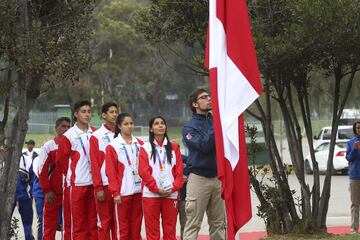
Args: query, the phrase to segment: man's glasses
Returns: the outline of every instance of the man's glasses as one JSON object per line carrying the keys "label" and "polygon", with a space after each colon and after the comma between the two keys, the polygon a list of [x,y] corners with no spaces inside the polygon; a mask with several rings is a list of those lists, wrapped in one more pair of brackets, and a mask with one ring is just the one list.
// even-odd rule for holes
{"label": "man's glasses", "polygon": [[204,95],[197,98],[197,100],[201,100],[200,99],[204,100],[211,99],[211,96],[207,94],[208,95]]}

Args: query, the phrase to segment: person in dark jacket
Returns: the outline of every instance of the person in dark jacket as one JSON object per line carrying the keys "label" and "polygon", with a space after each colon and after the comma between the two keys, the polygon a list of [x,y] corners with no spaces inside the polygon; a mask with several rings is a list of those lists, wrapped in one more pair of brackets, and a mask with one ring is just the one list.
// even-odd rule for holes
{"label": "person in dark jacket", "polygon": [[36,211],[37,219],[37,239],[42,239],[43,231],[43,217],[44,197],[44,193],[40,185],[38,177],[36,174],[34,167],[34,162],[36,166],[36,163],[38,158],[38,154],[34,149],[34,148],[36,144],[34,140],[31,139],[25,142],[26,146],[27,144],[27,151],[23,152],[23,155],[26,155],[31,157],[32,161],[32,165],[31,170],[32,168],[31,176],[32,174],[32,180],[30,184],[31,194],[32,198],[34,198],[35,202]]}
{"label": "person in dark jacket", "polygon": [[359,219],[360,195],[360,121],[356,121],[353,125],[353,131],[355,136],[347,142],[347,147],[346,158],[349,162],[349,172],[350,186],[349,186],[351,198],[351,233],[358,233]]}
{"label": "person in dark jacket", "polygon": [[30,155],[22,154],[20,161],[18,172],[17,186],[16,189],[15,202],[13,206],[13,212],[16,205],[21,217],[24,230],[25,240],[34,240],[32,232],[33,213],[32,204],[32,198],[29,191],[30,185],[32,181],[33,177],[32,166],[32,158]]}
{"label": "person in dark jacket", "polygon": [[38,155],[38,153],[34,150],[35,144],[36,144],[34,140],[31,139],[25,142],[26,146],[27,144],[27,149],[23,154],[30,156],[32,159],[33,161]]}
{"label": "person in dark jacket", "polygon": [[211,240],[220,240],[225,239],[225,211],[224,202],[221,196],[221,184],[217,177],[217,168],[215,142],[213,120],[211,112],[211,97],[205,89],[196,89],[189,97],[189,105],[193,113],[191,120],[185,124],[182,131],[183,141],[188,148],[189,152],[187,160],[187,168],[189,175],[187,180],[186,203],[185,209],[187,218],[184,233],[184,239],[191,240],[196,240],[200,229],[205,210],[208,218],[210,237]]}

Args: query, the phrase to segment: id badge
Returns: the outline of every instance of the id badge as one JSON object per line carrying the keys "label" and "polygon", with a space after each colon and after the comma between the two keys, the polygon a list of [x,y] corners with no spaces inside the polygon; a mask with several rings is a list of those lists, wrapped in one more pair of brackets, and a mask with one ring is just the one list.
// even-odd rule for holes
{"label": "id badge", "polygon": [[162,172],[160,176],[160,180],[159,178],[161,188],[165,191],[166,191],[172,188],[172,183],[170,179],[168,177],[165,172]]}
{"label": "id badge", "polygon": [[140,177],[137,172],[133,171],[133,176],[135,185],[137,186],[141,184],[141,182],[142,182]]}

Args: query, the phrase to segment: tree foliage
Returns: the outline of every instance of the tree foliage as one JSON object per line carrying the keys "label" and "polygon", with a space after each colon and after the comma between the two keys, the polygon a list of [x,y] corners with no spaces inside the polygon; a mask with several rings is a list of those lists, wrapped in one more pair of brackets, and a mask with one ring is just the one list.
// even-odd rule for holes
{"label": "tree foliage", "polygon": [[196,50],[191,58],[179,52],[176,53],[184,59],[187,57],[186,61],[190,69],[199,74],[207,74],[207,72],[204,68],[203,60],[203,56],[205,48],[208,14],[208,1],[204,0],[186,1],[181,1],[153,0],[149,7],[143,9],[137,12],[136,21],[136,28],[144,34],[146,39],[156,43],[160,43],[166,46],[179,42],[184,44],[189,47],[197,49]]}
{"label": "tree foliage", "polygon": [[[273,207],[277,219],[267,219],[267,221],[281,221],[283,224],[270,226],[269,231],[274,232],[289,232],[299,228],[306,232],[313,232],[316,228],[325,228],[330,190],[330,183],[333,159],[329,159],[328,172],[322,192],[320,192],[320,183],[312,140],[312,129],[311,119],[313,115],[315,102],[312,98],[319,96],[319,92],[315,88],[332,91],[328,104],[332,104],[332,128],[337,130],[338,120],[347,101],[358,65],[359,47],[359,9],[360,5],[358,0],[314,1],[277,0],[273,1],[261,0],[248,1],[249,10],[260,69],[263,80],[264,96],[251,109],[250,114],[262,122],[269,156],[269,163],[273,173],[273,178],[276,183],[275,187],[270,189],[281,199],[288,199],[284,204],[274,205],[263,196],[267,192],[262,190],[255,178],[251,177],[254,188],[258,189],[257,194],[264,209]],[[204,48],[207,19],[207,7],[208,1],[194,1],[187,3],[180,1],[164,1],[151,1],[150,7],[140,14],[142,21],[138,26],[150,40],[168,44],[179,40],[190,46],[200,45]],[[301,193],[300,209],[297,209],[293,196],[293,192],[288,185],[286,171],[277,147],[272,127],[273,113],[275,108],[279,108],[283,117],[291,158],[296,175],[301,187]],[[302,140],[301,121],[304,122],[306,133],[314,167],[314,184],[311,189],[306,182],[304,175],[304,154],[302,150]],[[202,12],[198,16],[190,14]],[[184,9],[183,5],[188,4],[188,8]],[[335,137],[331,144],[334,146]],[[333,156],[331,150],[329,156]]]}
{"label": "tree foliage", "polygon": [[[198,82],[193,80],[198,78],[201,85],[201,80],[179,62],[176,53],[181,51],[186,59],[191,49],[186,49],[183,44],[172,44],[166,47],[153,41],[149,41],[137,27],[139,23],[139,13],[144,11],[145,5],[134,0],[112,1],[99,6],[94,37],[92,41],[94,61],[92,66],[88,73],[90,81],[100,86],[93,96],[96,96],[95,102],[100,104],[107,99],[115,100],[120,104],[121,110],[133,113],[137,119],[137,124],[147,124],[147,119],[152,115],[167,112],[167,115],[174,116],[172,123],[177,123],[181,112],[178,108],[183,106],[183,101],[191,88]],[[170,96],[175,96],[176,100],[166,100]]]}
{"label": "tree foliage", "polygon": [[[358,27],[360,23],[360,1],[356,0],[341,0],[328,2],[317,0],[310,3],[305,1],[289,1],[289,4],[297,21],[293,26],[295,37],[311,47],[313,52],[314,59],[311,63],[332,79],[334,86],[333,90],[332,113],[332,132],[326,176],[320,199],[318,213],[313,217],[316,217],[317,227],[326,228],[326,217],[329,205],[331,181],[331,175],[333,168],[333,158],[336,135],[339,123],[340,117],[348,99],[355,77],[356,72],[359,70],[360,58],[359,52],[360,48],[358,43],[360,39],[360,32]],[[306,28],[302,26],[306,23]]]}
{"label": "tree foliage", "polygon": [[[5,110],[0,130],[1,135],[0,178],[0,203],[3,208],[3,213],[0,219],[0,239],[8,239],[9,228],[16,187],[17,169],[19,162],[22,148],[27,130],[27,121],[29,117],[29,113],[40,94],[44,83],[56,86],[61,82],[78,80],[80,70],[86,67],[90,58],[87,44],[91,33],[92,14],[95,2],[90,0],[68,1],[30,1],[26,0],[16,1],[5,0],[0,2],[0,59],[1,71],[4,72],[2,81],[7,87],[4,103],[6,109],[9,104],[9,98],[11,97],[16,106],[16,114],[10,126],[5,124],[8,116]],[[4,128],[11,128],[11,133],[5,142]]]}
{"label": "tree foliage", "polygon": [[[138,17],[147,5],[139,1],[132,0],[122,1],[104,1],[95,8],[94,28],[92,37],[90,41],[90,51],[92,58],[87,69],[81,76],[81,80],[77,83],[72,85],[66,84],[52,88],[46,85],[36,106],[40,110],[52,110],[53,104],[72,104],[80,95],[89,99],[93,99],[94,105],[98,107],[106,101],[114,101],[119,104],[121,111],[126,111],[131,113],[135,116],[137,125],[147,125],[147,121],[152,115],[160,113],[169,116],[170,124],[179,124],[185,112],[184,104],[190,89],[203,85],[203,75],[192,71],[194,66],[186,62],[197,52],[204,51],[199,47],[195,48],[187,47],[181,42],[166,44],[148,40],[144,34],[140,32],[137,26],[140,21]],[[80,94],[73,94],[75,92]]]}

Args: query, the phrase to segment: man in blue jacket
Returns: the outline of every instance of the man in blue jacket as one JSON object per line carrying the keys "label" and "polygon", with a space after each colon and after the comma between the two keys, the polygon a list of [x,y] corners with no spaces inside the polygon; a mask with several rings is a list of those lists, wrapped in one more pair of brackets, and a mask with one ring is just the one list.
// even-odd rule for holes
{"label": "man in blue jacket", "polygon": [[[43,222],[43,218],[44,198],[44,194],[40,185],[37,173],[33,172],[31,172],[32,177],[31,186],[30,185],[31,192],[30,192],[35,201],[36,210],[37,218],[37,239],[41,240],[42,239],[43,227],[42,228]],[[34,164],[37,160],[39,155],[34,149],[34,148],[36,144],[34,140],[31,139],[25,142],[26,146],[27,144],[27,151],[23,152],[23,155],[26,155],[31,157],[32,161],[32,168],[31,168],[34,172]]]}
{"label": "man in blue jacket", "polygon": [[17,186],[15,198],[16,202],[14,203],[13,212],[16,204],[22,220],[24,231],[25,236],[25,240],[34,240],[32,233],[33,212],[32,205],[32,200],[31,196],[29,192],[30,184],[32,180],[33,176],[32,171],[32,157],[28,155],[22,154],[20,161],[18,172]]}
{"label": "man in blue jacket", "polygon": [[354,137],[348,141],[347,146],[346,158],[349,162],[349,172],[350,184],[351,206],[351,233],[358,233],[359,219],[360,195],[360,121],[356,121],[353,125],[353,130],[355,137]]}
{"label": "man in blue jacket", "polygon": [[27,150],[22,153],[24,154],[31,157],[33,161],[38,155],[38,154],[34,149],[35,145],[35,141],[31,139],[25,142],[25,143],[27,146]]}
{"label": "man in blue jacket", "polygon": [[187,218],[184,233],[184,239],[189,240],[196,240],[199,232],[205,211],[207,214],[209,226],[210,240],[220,240],[225,239],[225,213],[224,202],[221,196],[221,184],[217,177],[217,168],[214,131],[213,120],[211,112],[212,107],[211,102],[211,97],[205,89],[196,89],[189,97],[189,105],[193,113],[191,120],[184,126],[182,132],[183,140],[189,151],[189,155],[187,161],[187,168],[189,173],[187,185],[186,198],[186,205],[185,209]]}

